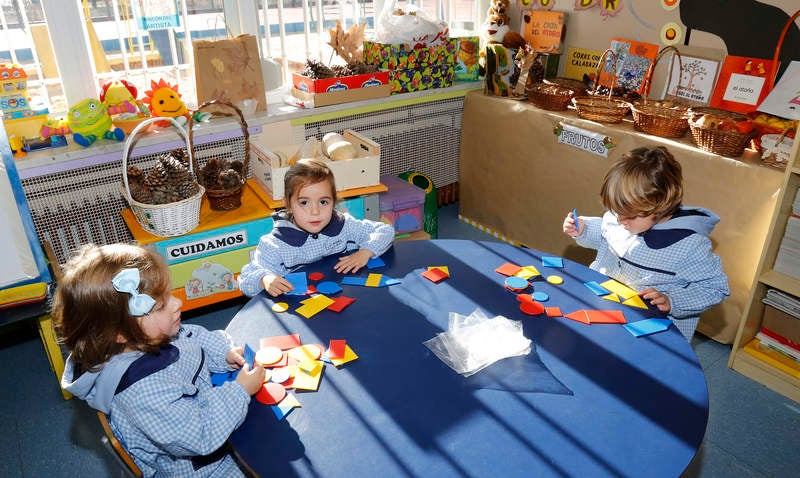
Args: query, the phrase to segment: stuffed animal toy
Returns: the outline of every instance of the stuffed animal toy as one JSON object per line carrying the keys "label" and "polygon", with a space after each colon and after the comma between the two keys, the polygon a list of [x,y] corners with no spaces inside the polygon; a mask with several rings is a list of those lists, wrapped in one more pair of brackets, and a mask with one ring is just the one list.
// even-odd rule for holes
{"label": "stuffed animal toy", "polygon": [[72,134],[74,141],[82,146],[87,147],[94,143],[99,138],[121,141],[126,137],[123,129],[113,126],[111,117],[108,112],[107,106],[98,100],[92,98],[83,100],[69,109],[67,119],[48,121],[43,125],[40,134],[44,139],[54,135]]}
{"label": "stuffed animal toy", "polygon": [[121,128],[126,134],[130,134],[135,127],[142,121],[150,117],[150,113],[144,103],[136,99],[138,91],[136,88],[125,80],[117,80],[112,82],[104,84],[100,95],[100,99],[108,108],[109,114],[112,114],[112,121],[114,125]]}
{"label": "stuffed animal toy", "polygon": [[[193,113],[190,112],[179,94],[177,85],[172,85],[161,79],[157,82],[151,79],[151,89],[146,91],[143,102],[149,105],[149,109],[152,116],[157,117],[165,117],[175,119],[181,126],[185,126],[190,118],[196,122],[208,121],[211,115],[210,113],[197,111]],[[166,127],[172,124],[168,121],[159,121],[154,123],[158,126]]]}
{"label": "stuffed animal toy", "polygon": [[510,19],[508,14],[510,6],[509,0],[492,0],[491,4],[487,12],[487,16],[484,25],[484,35],[486,44],[501,44],[507,48],[518,49],[526,44],[524,38],[517,32],[511,30],[509,23]]}
{"label": "stuffed animal toy", "polygon": [[509,0],[492,0],[484,23],[483,38],[485,47],[482,53],[483,70],[486,80],[486,92],[498,96],[513,96],[513,89],[520,72],[513,61],[516,51],[526,46],[526,42],[520,34],[510,29],[508,12],[510,8]]}

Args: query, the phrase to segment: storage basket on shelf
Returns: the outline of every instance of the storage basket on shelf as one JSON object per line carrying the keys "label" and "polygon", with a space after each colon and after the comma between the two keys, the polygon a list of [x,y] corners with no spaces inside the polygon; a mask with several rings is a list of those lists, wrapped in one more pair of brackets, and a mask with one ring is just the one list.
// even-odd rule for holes
{"label": "storage basket on shelf", "polygon": [[[660,100],[654,101],[648,99],[653,75],[658,62],[666,52],[671,51],[678,57],[679,71],[682,71],[682,59],[679,51],[674,46],[666,46],[657,55],[655,61],[651,64],[645,77],[645,85],[643,99],[632,103],[631,108],[635,129],[657,136],[669,138],[679,138],[684,136],[689,128],[689,106],[681,102]],[[682,78],[682,74],[679,74],[679,85]]]}
{"label": "storage basket on shelf", "polygon": [[240,109],[231,103],[218,100],[212,100],[199,105],[198,111],[205,109],[213,109],[215,114],[230,116],[236,115],[242,131],[242,136],[229,139],[224,149],[215,144],[207,146],[194,144],[193,121],[189,121],[189,145],[193,152],[194,168],[197,172],[198,180],[205,188],[210,207],[215,210],[233,210],[241,206],[241,196],[246,181],[249,176],[249,137],[248,126]]}
{"label": "storage basket on shelf", "polygon": [[[166,237],[183,235],[198,227],[202,199],[205,189],[195,180],[192,157],[192,152],[189,146],[189,135],[179,123],[172,118],[157,117],[145,120],[135,127],[131,133],[126,139],[122,159],[122,191],[137,221],[145,231],[158,236]],[[128,169],[129,157],[137,136],[149,127],[152,122],[169,120],[187,144],[187,153],[189,157],[186,167],[190,176],[190,182],[182,189],[191,188],[187,193],[195,192],[184,199],[162,204],[150,204],[136,200],[132,197]]]}
{"label": "storage basket on shelf", "polygon": [[542,109],[554,111],[558,111],[567,110],[570,103],[575,94],[574,90],[559,85],[542,83],[534,83],[526,88],[526,92],[529,100],[532,104]]}
{"label": "storage basket on shelf", "polygon": [[575,96],[583,96],[587,94],[588,86],[584,83],[582,81],[570,78],[560,77],[555,77],[551,78],[546,78],[542,81],[546,84],[556,85],[567,88],[571,90],[575,93]]}
{"label": "storage basket on shelf", "polygon": [[753,132],[739,132],[733,125],[747,119],[746,115],[716,108],[704,107],[693,107],[689,109],[690,115],[689,124],[692,138],[697,146],[702,150],[723,156],[734,157],[740,156],[753,136]]}
{"label": "storage basket on shelf", "polygon": [[766,134],[761,137],[761,143],[763,148],[762,161],[767,166],[781,170],[785,170],[787,164],[792,150],[794,139],[789,136],[790,129],[786,129],[780,135],[776,134]]}
{"label": "storage basket on shelf", "polygon": [[612,84],[609,89],[608,96],[597,96],[597,92],[600,85],[600,73],[605,61],[605,57],[610,54],[616,70],[616,54],[608,48],[601,56],[598,62],[595,78],[596,78],[594,91],[595,95],[577,96],[572,99],[572,103],[576,107],[579,117],[589,120],[608,123],[620,123],[630,109],[630,104],[626,101],[611,96],[616,83],[616,76],[613,76]]}

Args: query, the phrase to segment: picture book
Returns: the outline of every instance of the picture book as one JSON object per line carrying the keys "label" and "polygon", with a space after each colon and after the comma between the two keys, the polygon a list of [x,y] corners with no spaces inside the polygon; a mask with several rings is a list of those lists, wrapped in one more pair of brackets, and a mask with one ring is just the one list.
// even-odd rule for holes
{"label": "picture book", "polygon": [[710,100],[720,63],[712,59],[682,55],[680,63],[676,55],[672,58],[671,67],[666,95],[677,98],[686,100],[693,105],[707,105]]}
{"label": "picture book", "polygon": [[766,98],[768,91],[767,85],[769,73],[773,65],[773,60],[728,55],[723,62],[717,82],[712,94],[709,105],[713,107],[746,114],[756,110],[759,104]]}
{"label": "picture book", "polygon": [[600,85],[611,86],[616,76],[616,86],[640,93],[644,90],[645,79],[650,65],[654,62],[659,50],[659,45],[622,38],[612,38],[609,49],[616,54],[616,70],[612,55],[606,55],[605,63],[600,74]]}
{"label": "picture book", "polygon": [[598,63],[603,51],[591,49],[574,47],[569,47],[567,51],[564,72],[565,77],[582,81],[585,74],[591,77],[596,73]]}
{"label": "picture book", "polygon": [[529,10],[522,13],[521,34],[525,40],[529,43],[534,51],[550,53],[560,53],[566,31],[565,26],[566,13],[561,11],[533,10]]}

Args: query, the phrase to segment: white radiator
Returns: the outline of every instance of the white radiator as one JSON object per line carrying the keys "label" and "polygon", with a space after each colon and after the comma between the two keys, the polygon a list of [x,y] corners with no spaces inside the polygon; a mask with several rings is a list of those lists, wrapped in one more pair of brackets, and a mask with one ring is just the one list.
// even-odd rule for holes
{"label": "white radiator", "polygon": [[[78,246],[87,243],[104,244],[118,242],[131,242],[133,238],[119,212],[129,206],[121,194],[121,158],[74,169],[23,176],[22,182],[40,241],[48,241],[53,247],[59,260],[62,264]],[[305,137],[316,136],[320,139],[325,132],[352,129],[381,144],[381,174],[397,174],[408,171],[420,172],[429,176],[437,187],[453,185],[458,181],[458,161],[463,97],[457,97],[305,124]],[[233,148],[241,138],[230,137],[195,146],[200,157]],[[156,157],[168,149],[160,150],[129,159],[129,163],[144,169],[153,166]],[[264,133],[269,135],[269,124],[264,124]]]}

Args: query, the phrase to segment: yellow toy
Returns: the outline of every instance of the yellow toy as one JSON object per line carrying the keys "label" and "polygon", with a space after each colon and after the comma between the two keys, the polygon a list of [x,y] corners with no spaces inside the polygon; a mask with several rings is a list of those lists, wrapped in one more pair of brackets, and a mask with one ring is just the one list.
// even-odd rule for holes
{"label": "yellow toy", "polygon": [[100,95],[100,99],[108,108],[109,114],[112,114],[112,121],[114,125],[122,129],[126,134],[130,134],[133,129],[141,122],[150,117],[149,109],[140,101],[136,99],[138,91],[134,86],[130,84],[125,80],[119,80],[104,84]]}
{"label": "yellow toy", "polygon": [[87,147],[94,143],[99,137],[121,141],[126,137],[123,129],[113,126],[111,117],[108,112],[107,106],[95,98],[83,100],[69,109],[67,120],[54,120],[48,121],[42,126],[41,133],[42,138],[48,138],[53,135],[63,135],[72,133],[74,141],[82,146]]}
{"label": "yellow toy", "polygon": [[[145,97],[142,101],[149,105],[149,109],[152,116],[174,118],[182,127],[187,123],[190,117],[196,122],[201,122],[206,121],[210,118],[211,114],[206,112],[197,112],[190,114],[189,110],[179,94],[177,85],[172,85],[161,79],[157,82],[151,79],[151,89],[145,92]],[[168,121],[159,122],[154,123],[162,127],[168,126],[172,123]]]}

